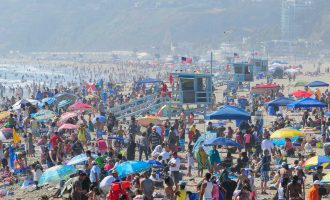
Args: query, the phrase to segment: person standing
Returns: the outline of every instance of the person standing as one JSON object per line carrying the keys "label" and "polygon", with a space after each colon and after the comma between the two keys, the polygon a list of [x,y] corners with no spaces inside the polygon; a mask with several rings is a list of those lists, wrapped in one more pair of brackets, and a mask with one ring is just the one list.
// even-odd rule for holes
{"label": "person standing", "polygon": [[73,200],[81,200],[82,198],[83,193],[82,184],[83,180],[84,182],[85,177],[86,177],[84,173],[79,173],[79,176],[74,178],[73,179],[72,183],[71,198]]}
{"label": "person standing", "polygon": [[177,152],[173,152],[172,158],[170,159],[168,163],[170,167],[169,168],[172,180],[174,181],[175,185],[175,191],[178,191],[178,184],[180,180],[180,175],[179,173],[181,161],[177,154]]}
{"label": "person standing", "polygon": [[201,187],[200,200],[213,200],[212,193],[213,195],[213,190],[214,190],[212,181],[210,181],[211,177],[211,174],[210,173],[206,173]]}
{"label": "person standing", "polygon": [[272,153],[274,149],[274,145],[272,141],[270,140],[270,136],[271,135],[267,134],[266,133],[265,138],[262,142],[261,144],[261,148],[263,152],[266,150],[268,150],[269,153]]}
{"label": "person standing", "polygon": [[294,175],[296,176],[293,176],[292,181],[290,184],[288,184],[286,192],[286,198],[295,200],[296,199],[298,200],[303,199],[302,196],[302,188],[300,183],[298,183],[298,176]]}
{"label": "person standing", "polygon": [[152,148],[151,150],[153,151],[156,147],[156,146],[160,145],[161,141],[161,136],[156,132],[156,128],[154,126],[152,129],[152,132],[150,136],[150,141]]}
{"label": "person standing", "polygon": [[143,134],[142,132],[142,136],[141,136],[138,141],[139,147],[139,158],[140,162],[142,160],[142,156],[143,152],[144,152],[146,160],[148,160],[148,139],[146,135],[146,132],[144,132]]}
{"label": "person standing", "polygon": [[267,183],[269,180],[269,175],[270,167],[271,157],[269,155],[269,151],[270,150],[266,149],[264,150],[264,154],[261,161],[261,177],[260,175],[261,181],[261,193],[263,194],[267,194],[266,190],[267,188]]}
{"label": "person standing", "polygon": [[153,198],[154,187],[154,183],[149,177],[149,173],[147,172],[145,172],[144,175],[145,178],[142,180],[141,184],[141,188],[143,192],[144,196],[146,200],[152,200]]}
{"label": "person standing", "polygon": [[313,182],[313,186],[309,189],[307,197],[307,200],[318,200],[320,199],[319,194],[319,190],[320,182],[321,181],[317,180]]}
{"label": "person standing", "polygon": [[100,180],[101,170],[100,168],[95,161],[92,161],[92,167],[90,173],[90,180],[92,185],[97,186]]}
{"label": "person standing", "polygon": [[211,173],[214,173],[218,171],[217,166],[221,161],[221,159],[216,145],[214,145],[212,150],[210,150],[209,154],[210,158],[209,156],[210,162],[210,169]]}

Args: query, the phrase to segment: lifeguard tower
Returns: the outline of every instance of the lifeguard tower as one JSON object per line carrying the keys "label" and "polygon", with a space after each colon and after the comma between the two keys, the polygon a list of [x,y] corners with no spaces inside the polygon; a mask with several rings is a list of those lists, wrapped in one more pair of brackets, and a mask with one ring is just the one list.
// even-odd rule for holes
{"label": "lifeguard tower", "polygon": [[250,88],[250,82],[253,82],[254,78],[253,77],[253,65],[247,62],[241,62],[237,63],[234,63],[232,64],[234,69],[233,80],[228,82],[227,85],[227,90],[229,91],[233,91],[234,88],[236,91],[241,90],[249,90]]}
{"label": "lifeguard tower", "polygon": [[268,72],[268,60],[264,59],[255,58],[251,59],[251,62],[253,66],[253,74],[258,77],[260,76],[260,74],[266,75]]}
{"label": "lifeguard tower", "polygon": [[172,85],[172,100],[169,104],[176,104],[181,107],[185,105],[189,108],[184,111],[186,112],[198,112],[206,114],[207,108],[212,104],[213,90],[212,74],[187,73],[171,73],[175,81]]}

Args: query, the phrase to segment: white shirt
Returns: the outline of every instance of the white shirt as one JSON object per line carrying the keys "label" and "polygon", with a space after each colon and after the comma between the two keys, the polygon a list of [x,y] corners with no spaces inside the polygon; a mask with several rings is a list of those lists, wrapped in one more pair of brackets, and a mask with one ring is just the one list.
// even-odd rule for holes
{"label": "white shirt", "polygon": [[264,139],[261,144],[261,147],[263,151],[267,149],[269,150],[269,154],[272,150],[273,148],[274,150],[274,145],[272,141],[268,139]]}
{"label": "white shirt", "polygon": [[33,181],[38,181],[40,178],[42,174],[43,173],[41,169],[37,169],[34,171],[33,169]]}
{"label": "white shirt", "polygon": [[169,162],[169,164],[174,164],[176,165],[172,167],[171,165],[169,169],[171,171],[179,171],[180,167],[180,158],[176,157],[178,158],[171,158]]}
{"label": "white shirt", "polygon": [[91,167],[90,176],[90,180],[92,183],[97,181],[98,178],[98,180],[100,179],[101,169],[97,166],[99,165],[93,165],[92,169]]}
{"label": "white shirt", "polygon": [[278,189],[278,200],[284,200],[285,199],[284,196],[284,188],[280,186]]}
{"label": "white shirt", "polygon": [[164,160],[164,161],[169,159],[170,157],[170,153],[166,151],[164,151],[160,153],[160,156],[162,156],[162,160]]}

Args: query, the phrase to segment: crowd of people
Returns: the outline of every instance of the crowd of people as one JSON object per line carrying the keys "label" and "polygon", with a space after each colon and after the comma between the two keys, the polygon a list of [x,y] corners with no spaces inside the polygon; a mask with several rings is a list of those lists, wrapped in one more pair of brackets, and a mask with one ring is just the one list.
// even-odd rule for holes
{"label": "crowd of people", "polygon": [[[28,95],[39,100],[65,92],[75,95],[75,101],[90,105],[96,110],[80,112],[65,122],[80,126],[75,130],[59,129],[58,118],[45,121],[37,121],[32,114],[42,109],[56,112],[59,116],[67,111],[67,107],[59,108],[58,104],[45,104],[41,106],[28,103],[15,110],[12,105],[23,98],[22,93],[18,92],[10,98],[3,97],[0,107],[13,113],[4,121],[4,127],[13,129],[20,138],[19,142],[0,144],[0,157],[2,169],[2,180],[9,183],[18,183],[20,175],[32,181],[36,190],[46,188],[39,185],[40,178],[46,169],[59,165],[65,165],[71,158],[84,154],[88,160],[76,166],[80,171],[71,175],[70,184],[61,184],[60,191],[52,196],[75,199],[153,199],[184,200],[188,199],[219,200],[246,200],[259,199],[264,196],[279,200],[318,199],[328,194],[328,188],[320,182],[324,175],[322,166],[318,166],[315,170],[305,168],[304,164],[307,159],[316,155],[313,146],[329,141],[328,133],[330,122],[324,118],[325,111],[321,109],[301,111],[302,119],[292,118],[278,111],[272,127],[266,129],[260,121],[243,121],[235,128],[231,125],[214,126],[212,122],[208,123],[205,131],[216,133],[216,137],[222,137],[230,139],[241,145],[243,148],[219,146],[215,145],[210,148],[196,147],[196,143],[204,131],[195,113],[179,108],[178,116],[171,120],[166,118],[159,124],[150,123],[146,126],[141,125],[136,117],[120,119],[108,110],[114,107],[140,98],[151,92],[168,95],[167,85],[163,83],[150,89],[143,85],[135,85],[129,93],[125,92],[122,86],[113,84],[110,77],[109,84],[102,80],[96,81],[95,88],[82,81],[77,88],[58,86],[53,89],[42,88],[35,84]],[[285,127],[295,127],[297,123],[301,127],[311,127],[320,129],[320,136],[306,137],[293,141],[289,138],[285,139],[284,145],[276,145],[270,138],[272,132]],[[123,177],[119,176],[116,167],[125,161],[145,161],[152,160],[157,162],[157,167],[152,167],[149,171],[139,172]],[[283,94],[280,92],[275,94],[263,95],[249,99],[250,113],[263,109],[265,103]],[[88,73],[111,74],[107,71],[82,69]],[[327,90],[320,95],[320,100],[326,103],[329,95]],[[307,182],[307,177],[312,174],[312,182]],[[104,97],[103,90],[112,91]],[[74,72],[74,67],[73,74],[78,76],[81,72]],[[255,184],[259,178],[260,185]]]}

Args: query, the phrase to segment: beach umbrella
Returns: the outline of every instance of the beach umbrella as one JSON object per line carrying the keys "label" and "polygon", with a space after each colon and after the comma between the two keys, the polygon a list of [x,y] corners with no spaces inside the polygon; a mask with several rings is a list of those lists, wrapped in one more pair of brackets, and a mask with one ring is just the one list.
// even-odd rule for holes
{"label": "beach umbrella", "polygon": [[118,165],[115,169],[117,172],[119,177],[122,178],[127,177],[127,176],[132,174],[139,173],[150,170],[152,166],[152,165],[146,162],[142,161],[127,161]]}
{"label": "beach umbrella", "polygon": [[4,111],[0,112],[0,121],[4,121],[8,119],[10,116],[10,114],[14,114],[11,112],[7,111]]}
{"label": "beach umbrella", "polygon": [[300,98],[304,98],[309,97],[313,95],[310,91],[298,90],[295,91],[291,93],[291,94],[296,97]]}
{"label": "beach umbrella", "polygon": [[317,166],[321,166],[321,165],[325,167],[329,165],[330,161],[330,157],[328,156],[314,156],[310,158],[305,161],[304,166],[306,168],[316,168]]}
{"label": "beach umbrella", "polygon": [[98,116],[96,117],[92,120],[93,124],[94,122],[95,124],[97,119],[102,122],[106,122],[106,117],[104,116]]}
{"label": "beach umbrella", "polygon": [[[272,139],[273,144],[277,146],[281,146],[285,145],[285,138],[280,138],[282,139]],[[290,138],[291,142],[294,142],[300,138],[299,136],[295,136],[295,137]]]}
{"label": "beach umbrella", "polygon": [[155,125],[163,123],[161,122],[163,121],[156,116],[147,116],[145,117],[139,118],[138,120],[138,124],[140,124],[140,125],[145,127],[149,126],[150,122],[151,123]]}
{"label": "beach umbrella", "polygon": [[100,188],[105,194],[109,192],[111,184],[115,181],[116,181],[116,178],[115,178],[111,175],[104,177],[100,183],[99,188],[100,186]]}
{"label": "beach umbrella", "polygon": [[309,82],[303,81],[297,81],[294,85],[294,87],[303,87]]}
{"label": "beach umbrella", "polygon": [[238,143],[228,138],[220,137],[216,138],[212,138],[204,142],[204,146],[211,146],[216,145],[227,146],[231,146],[239,148],[242,148],[242,146]]}
{"label": "beach umbrella", "polygon": [[299,129],[299,131],[305,134],[320,134],[321,133],[320,130],[316,129],[317,128],[306,127],[304,128]]}
{"label": "beach umbrella", "polygon": [[78,96],[70,93],[58,93],[60,94],[56,94],[54,97],[58,100],[56,101],[59,102],[65,100],[71,100],[73,102],[77,101],[75,100],[78,99]]}
{"label": "beach umbrella", "polygon": [[215,132],[210,132],[208,131],[206,132],[200,136],[194,144],[193,148],[193,152],[195,152],[199,150],[199,147],[201,147],[206,151],[204,152],[209,153],[209,151],[210,151],[212,147],[210,146],[205,146],[202,144],[206,143],[204,142],[210,139],[215,138],[217,137],[217,133]]}
{"label": "beach umbrella", "polygon": [[38,182],[39,182],[38,186],[42,186],[46,184],[53,183],[55,184],[58,183],[62,180],[69,178],[69,176],[77,172],[78,170],[74,167],[70,165],[58,165],[47,169],[41,176]]}
{"label": "beach umbrella", "polygon": [[321,81],[313,81],[309,83],[304,86],[311,87],[327,87],[330,85],[328,83]]}
{"label": "beach umbrella", "polygon": [[63,100],[59,102],[58,106],[59,108],[63,108],[64,107],[72,104],[72,100],[68,99],[69,100]]}
{"label": "beach umbrella", "polygon": [[45,98],[41,100],[41,102],[46,103],[49,105],[50,105],[56,102],[58,100],[55,98]]}
{"label": "beach umbrella", "polygon": [[327,114],[325,116],[328,118],[330,118],[330,112],[327,112]]}
{"label": "beach umbrella", "polygon": [[90,105],[78,102],[77,103],[73,103],[75,104],[69,106],[68,109],[70,111],[79,111],[81,112],[86,111],[90,111],[90,112],[94,111],[94,108],[91,106]]}
{"label": "beach umbrella", "polygon": [[39,102],[38,100],[30,99],[23,99],[18,101],[12,106],[13,110],[17,110],[24,106],[31,105],[37,105],[38,101]]}
{"label": "beach umbrella", "polygon": [[58,123],[57,121],[57,125],[61,125],[65,123],[68,119],[75,117],[79,116],[78,115],[77,113],[73,112],[67,112],[63,113],[60,117]]}
{"label": "beach umbrella", "polygon": [[49,120],[55,117],[56,117],[56,113],[50,110],[41,110],[37,112],[38,113],[32,114],[30,115],[35,118],[38,122],[44,122]]}
{"label": "beach umbrella", "polygon": [[291,128],[284,128],[280,129],[276,131],[272,134],[270,138],[273,139],[288,138],[292,138],[296,136],[304,136],[304,133],[301,132],[295,129]]}
{"label": "beach umbrella", "polygon": [[[78,155],[72,158],[67,164],[68,165],[75,165],[80,164],[88,160],[88,158],[85,153]],[[92,154],[91,156],[95,159],[97,156],[96,154]]]}
{"label": "beach umbrella", "polygon": [[159,161],[155,160],[149,160],[146,162],[150,164],[154,167],[162,167],[162,165]]}
{"label": "beach umbrella", "polygon": [[0,141],[8,141],[13,139],[13,129],[11,128],[3,128],[0,133]]}
{"label": "beach umbrella", "polygon": [[65,124],[61,125],[58,129],[59,130],[64,130],[62,129],[71,130],[77,129],[80,127],[78,125],[70,124]]}
{"label": "beach umbrella", "polygon": [[329,173],[324,176],[323,177],[321,181],[323,183],[330,183],[330,173]]}

